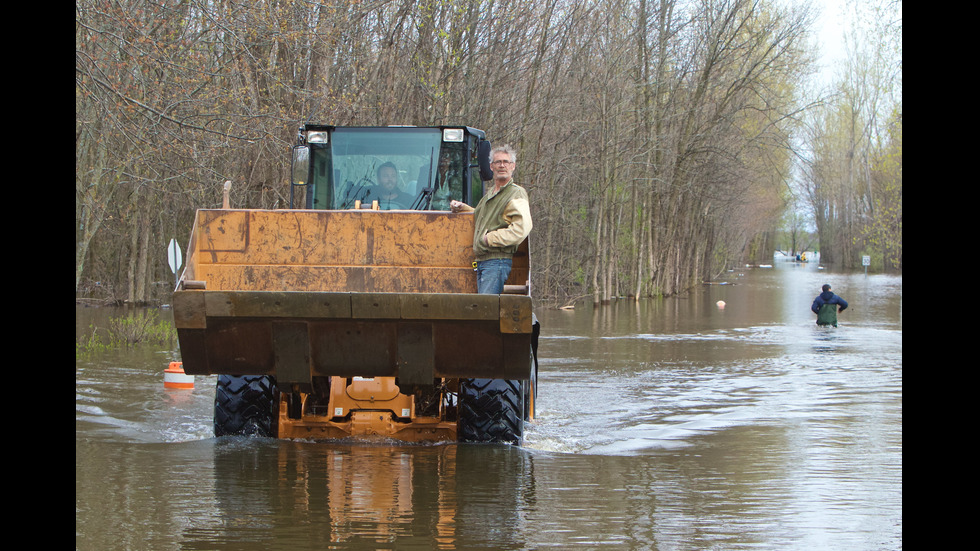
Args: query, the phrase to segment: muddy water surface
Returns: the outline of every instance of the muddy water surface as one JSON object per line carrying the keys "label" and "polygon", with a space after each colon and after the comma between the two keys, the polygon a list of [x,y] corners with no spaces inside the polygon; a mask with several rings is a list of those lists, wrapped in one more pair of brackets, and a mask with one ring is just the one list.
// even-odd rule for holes
{"label": "muddy water surface", "polygon": [[[900,276],[829,273],[812,265],[777,263],[771,268],[744,269],[728,274],[727,285],[708,285],[683,298],[618,303],[598,309],[538,310],[543,329],[538,420],[529,428],[525,447],[444,444],[416,446],[215,438],[210,434],[214,378],[198,377],[193,391],[164,390],[163,371],[176,352],[165,348],[115,351],[76,359],[76,550],[203,549],[621,549],[700,550],[775,549],[886,550],[902,548],[902,280]],[[817,328],[808,306],[825,281],[851,303],[837,329]],[[77,334],[119,312],[77,308]]]}

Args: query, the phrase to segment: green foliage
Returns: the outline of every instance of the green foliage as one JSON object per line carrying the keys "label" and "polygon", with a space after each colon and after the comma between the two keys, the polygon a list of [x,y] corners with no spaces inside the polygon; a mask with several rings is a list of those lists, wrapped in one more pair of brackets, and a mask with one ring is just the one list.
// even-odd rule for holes
{"label": "green foliage", "polygon": [[883,255],[878,251],[873,249],[871,250],[864,250],[860,251],[860,256],[868,255],[870,259],[870,265],[865,268],[871,272],[880,272],[885,269],[885,265]]}
{"label": "green foliage", "polygon": [[141,345],[155,346],[166,345],[172,346],[176,338],[176,331],[170,321],[161,319],[158,311],[153,309],[146,309],[110,319],[106,327],[100,327],[90,326],[86,336],[80,340],[76,340],[76,358],[120,348]]}
{"label": "green foliage", "polygon": [[902,113],[901,40],[902,24],[900,3],[876,1],[847,4],[849,31],[845,37],[847,56],[842,72],[835,76],[832,92],[821,108],[815,109],[806,141],[812,158],[805,164],[804,193],[811,206],[819,236],[822,263],[835,264],[845,268],[860,268],[861,250],[872,256],[873,264],[888,269],[902,269],[902,178],[901,131]]}
{"label": "green foliage", "polygon": [[863,228],[862,237],[872,252],[872,267],[877,257],[883,269],[902,269],[902,121],[900,113],[895,115],[889,127],[888,140],[880,154],[876,157],[872,167],[872,193],[873,209]]}
{"label": "green foliage", "polygon": [[105,337],[95,328],[90,325],[88,336],[82,340],[76,340],[76,345],[75,352],[76,358],[95,354],[109,350],[111,348],[107,342]]}

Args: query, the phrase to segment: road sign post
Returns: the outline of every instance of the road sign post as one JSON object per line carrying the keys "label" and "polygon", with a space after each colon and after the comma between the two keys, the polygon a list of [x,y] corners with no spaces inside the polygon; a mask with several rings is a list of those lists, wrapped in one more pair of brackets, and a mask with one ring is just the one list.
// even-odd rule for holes
{"label": "road sign post", "polygon": [[181,250],[175,239],[171,239],[169,243],[167,252],[168,256],[168,263],[171,270],[175,275],[175,286],[178,281],[179,275],[179,270],[182,265],[182,255]]}

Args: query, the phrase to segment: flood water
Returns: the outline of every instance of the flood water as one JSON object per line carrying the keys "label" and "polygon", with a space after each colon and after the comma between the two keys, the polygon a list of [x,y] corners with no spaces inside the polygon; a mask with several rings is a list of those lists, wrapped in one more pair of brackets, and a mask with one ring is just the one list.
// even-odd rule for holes
{"label": "flood water", "polygon": [[[168,349],[122,350],[76,359],[76,550],[482,549],[717,550],[763,549],[893,550],[902,548],[902,276],[831,273],[814,265],[776,262],[772,268],[748,268],[727,274],[728,285],[703,286],[685,297],[617,303],[604,307],[537,311],[542,327],[538,414],[524,447],[446,444],[421,446],[212,437],[214,377],[197,377],[194,390],[164,390],[163,371],[176,352]],[[825,282],[850,303],[837,328],[818,328],[808,306]],[[105,316],[107,309],[76,308],[76,333]]]}

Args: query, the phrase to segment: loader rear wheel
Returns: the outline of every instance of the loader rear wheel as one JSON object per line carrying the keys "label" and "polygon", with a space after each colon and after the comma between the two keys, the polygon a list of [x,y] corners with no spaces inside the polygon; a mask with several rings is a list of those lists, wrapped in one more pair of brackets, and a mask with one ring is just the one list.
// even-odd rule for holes
{"label": "loader rear wheel", "polygon": [[487,379],[461,379],[460,383],[458,407],[458,439],[464,442],[521,443],[523,435],[524,409],[524,394],[521,380]]}
{"label": "loader rear wheel", "polygon": [[218,375],[215,397],[214,429],[215,437],[228,435],[243,436],[276,437],[278,430],[279,392],[273,377],[267,376],[244,376]]}

